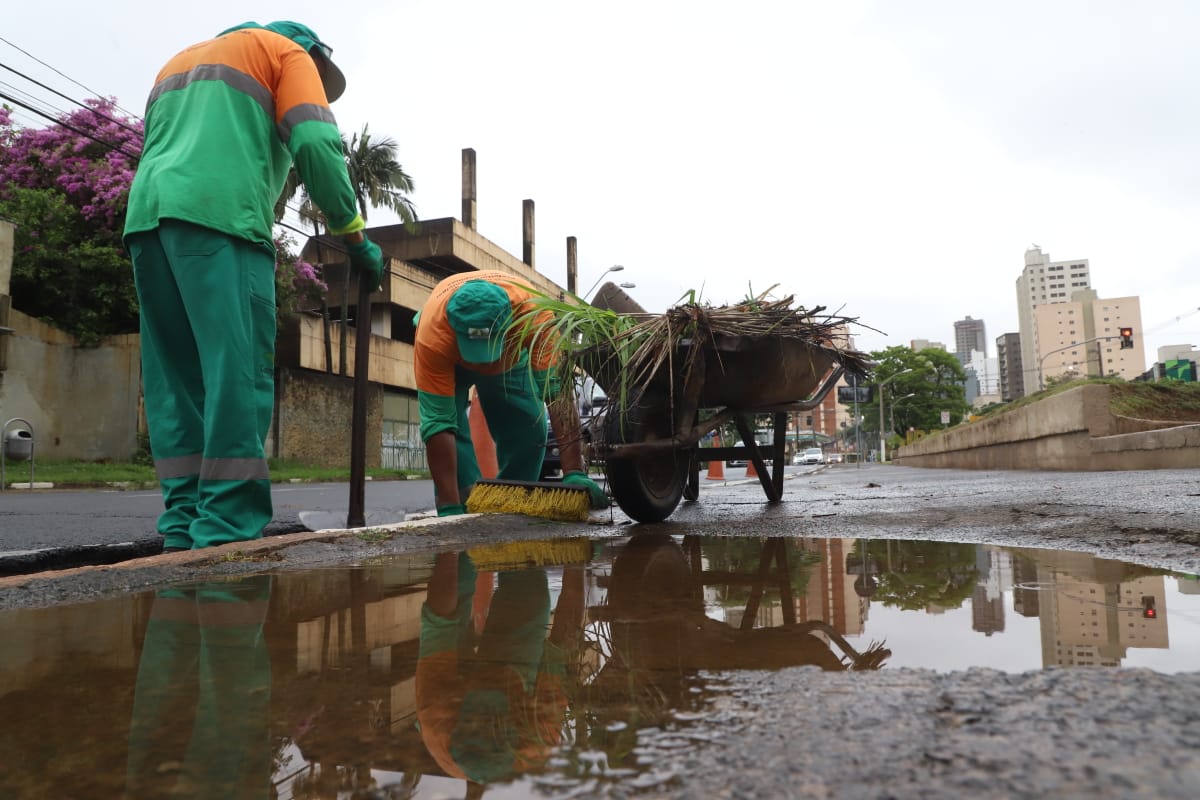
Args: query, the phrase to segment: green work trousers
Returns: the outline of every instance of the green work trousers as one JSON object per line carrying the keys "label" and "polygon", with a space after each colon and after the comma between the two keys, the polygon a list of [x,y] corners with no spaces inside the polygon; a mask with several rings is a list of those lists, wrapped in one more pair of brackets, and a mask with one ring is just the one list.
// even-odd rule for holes
{"label": "green work trousers", "polygon": [[258,538],[273,513],[264,444],[273,410],[275,324],[274,253],[264,246],[180,221],[166,220],[157,229],[128,237],[140,307],[142,366],[145,407],[152,452],[166,507],[157,524],[166,547],[197,548]]}
{"label": "green work trousers", "polygon": [[467,412],[470,386],[474,385],[496,449],[498,471],[497,478],[506,480],[535,481],[539,478],[544,457],[547,438],[546,406],[542,398],[536,395],[527,355],[523,355],[521,361],[511,369],[498,375],[482,375],[460,367],[456,368],[455,380],[457,479],[462,496],[481,476],[471,437]]}

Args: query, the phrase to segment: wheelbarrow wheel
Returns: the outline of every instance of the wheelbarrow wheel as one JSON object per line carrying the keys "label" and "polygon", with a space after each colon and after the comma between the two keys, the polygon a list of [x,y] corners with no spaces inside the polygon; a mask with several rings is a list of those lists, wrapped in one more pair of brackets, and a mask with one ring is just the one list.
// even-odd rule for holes
{"label": "wheelbarrow wheel", "polygon": [[[607,463],[608,480],[614,498],[621,509],[634,520],[645,523],[659,522],[670,516],[680,502],[686,483],[688,460],[686,452],[668,447],[660,452],[624,458],[610,458]],[[640,396],[625,406],[622,413],[608,413],[605,422],[605,436],[608,441],[616,443],[638,443],[670,438],[671,421],[666,400],[659,401],[652,397]]]}

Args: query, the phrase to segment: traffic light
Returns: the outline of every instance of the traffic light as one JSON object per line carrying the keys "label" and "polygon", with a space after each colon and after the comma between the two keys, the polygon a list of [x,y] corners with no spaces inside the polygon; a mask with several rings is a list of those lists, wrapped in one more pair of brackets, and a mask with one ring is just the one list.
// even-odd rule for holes
{"label": "traffic light", "polygon": [[1154,596],[1142,596],[1142,617],[1148,619],[1157,619],[1157,614]]}
{"label": "traffic light", "polygon": [[1122,327],[1119,329],[1120,337],[1120,349],[1130,349],[1134,347],[1133,336],[1133,331],[1132,327]]}

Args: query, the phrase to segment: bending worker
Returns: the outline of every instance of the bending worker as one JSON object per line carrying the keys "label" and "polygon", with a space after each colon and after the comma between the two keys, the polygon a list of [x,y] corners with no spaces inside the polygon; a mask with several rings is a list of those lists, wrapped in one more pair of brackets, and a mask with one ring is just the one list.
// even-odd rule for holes
{"label": "bending worker", "polygon": [[153,456],[166,507],[157,524],[167,552],[258,538],[273,514],[264,442],[271,420],[274,393],[275,301],[274,210],[293,162],[310,198],[322,210],[332,234],[343,236],[352,266],[375,288],[382,280],[384,261],[378,246],[367,240],[343,156],[342,140],[328,105],[344,91],[346,79],[330,59],[331,49],[304,25],[285,21],[241,24],[175,55],[159,72],[146,107],[144,149],[129,198],[124,240],[132,258],[139,303],[145,407]]}
{"label": "bending worker", "polygon": [[[420,418],[420,435],[426,446],[439,517],[464,513],[468,492],[480,476],[467,421],[468,391],[473,384],[496,446],[499,480],[537,481],[546,446],[546,400],[550,397],[550,422],[560,446],[565,484],[587,488],[594,508],[608,507],[606,492],[587,476],[579,443],[579,421],[571,391],[559,392],[549,386],[559,356],[553,337],[539,336],[531,353],[529,340],[520,334],[526,317],[534,312],[531,293],[517,277],[498,271],[473,271],[450,276],[436,285],[418,317],[414,356]],[[548,319],[553,312],[540,312]]]}

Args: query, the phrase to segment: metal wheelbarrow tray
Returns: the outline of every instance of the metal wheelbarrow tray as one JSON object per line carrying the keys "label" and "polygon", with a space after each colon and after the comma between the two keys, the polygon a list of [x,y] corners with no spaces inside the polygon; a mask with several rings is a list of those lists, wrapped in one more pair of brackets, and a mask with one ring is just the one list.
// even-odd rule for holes
{"label": "metal wheelbarrow tray", "polygon": [[[704,461],[741,457],[751,459],[770,503],[782,498],[788,413],[817,407],[847,368],[862,369],[862,353],[846,352],[797,336],[776,334],[736,335],[714,333],[699,340],[681,340],[663,365],[641,384],[630,385],[630,366],[618,367],[605,349],[597,347],[582,362],[609,395],[607,412],[592,423],[593,453],[604,460],[612,493],[620,508],[638,522],[659,522],[670,516],[682,498],[697,500],[699,492],[700,441],[731,419],[742,436],[743,446],[704,448]],[[773,442],[761,448],[753,433],[754,414],[773,414]],[[769,470],[764,455],[773,459]]]}

